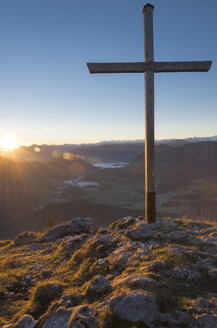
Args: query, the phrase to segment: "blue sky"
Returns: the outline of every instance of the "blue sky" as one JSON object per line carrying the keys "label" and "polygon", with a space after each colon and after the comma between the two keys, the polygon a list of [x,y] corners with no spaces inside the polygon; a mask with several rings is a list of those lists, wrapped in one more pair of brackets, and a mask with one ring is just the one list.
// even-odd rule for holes
{"label": "blue sky", "polygon": [[[0,136],[13,134],[20,144],[45,143],[77,143],[116,139],[123,140],[144,138],[144,74],[89,75],[85,62],[144,61],[144,38],[142,9],[146,2],[137,0],[0,0]],[[172,138],[181,138],[193,136],[211,136],[217,134],[217,44],[216,40],[217,28],[217,0],[153,0],[154,10],[154,40],[156,61],[214,60],[209,73],[177,73],[155,74],[155,139]]]}

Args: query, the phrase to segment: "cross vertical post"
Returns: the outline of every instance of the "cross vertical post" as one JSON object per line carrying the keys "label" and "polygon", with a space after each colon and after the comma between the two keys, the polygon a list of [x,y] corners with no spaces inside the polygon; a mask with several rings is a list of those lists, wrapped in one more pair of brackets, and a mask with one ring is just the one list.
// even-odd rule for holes
{"label": "cross vertical post", "polygon": [[[154,70],[149,70],[145,72],[145,218],[147,223],[152,223],[156,221],[156,204],[155,181],[154,156]],[[153,13],[154,5],[148,4],[143,8],[144,22],[144,62],[154,62],[154,56],[153,33]]]}

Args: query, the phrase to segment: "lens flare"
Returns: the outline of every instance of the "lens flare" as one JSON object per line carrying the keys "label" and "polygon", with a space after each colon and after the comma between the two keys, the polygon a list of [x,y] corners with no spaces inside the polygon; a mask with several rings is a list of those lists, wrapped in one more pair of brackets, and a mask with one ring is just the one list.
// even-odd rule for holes
{"label": "lens flare", "polygon": [[53,150],[52,152],[52,156],[54,159],[62,157],[61,156],[61,152],[58,150]]}
{"label": "lens flare", "polygon": [[64,152],[66,153],[63,153],[62,157],[66,160],[73,161],[77,158],[76,157],[73,153],[69,152]]}
{"label": "lens flare", "polygon": [[34,147],[34,151],[36,152],[40,152],[42,150],[38,147]]}

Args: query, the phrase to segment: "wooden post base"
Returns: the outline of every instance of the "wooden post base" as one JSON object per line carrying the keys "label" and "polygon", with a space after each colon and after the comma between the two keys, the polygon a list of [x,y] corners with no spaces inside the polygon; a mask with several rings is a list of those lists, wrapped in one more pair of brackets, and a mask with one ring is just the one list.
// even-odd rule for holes
{"label": "wooden post base", "polygon": [[145,198],[146,198],[145,202],[146,206],[145,211],[145,217],[146,223],[150,224],[156,222],[156,193],[154,192],[146,192]]}

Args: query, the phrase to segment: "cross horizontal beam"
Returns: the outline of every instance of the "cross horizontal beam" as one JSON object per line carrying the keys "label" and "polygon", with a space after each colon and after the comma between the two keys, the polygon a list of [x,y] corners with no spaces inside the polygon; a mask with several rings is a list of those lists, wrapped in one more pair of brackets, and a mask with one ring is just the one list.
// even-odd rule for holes
{"label": "cross horizontal beam", "polygon": [[163,72],[205,72],[209,71],[210,67],[211,67],[212,61],[185,61],[181,62],[140,62],[106,63],[87,63],[88,68],[90,73],[94,74],[101,73],[143,73],[147,71],[152,71],[160,73]]}

